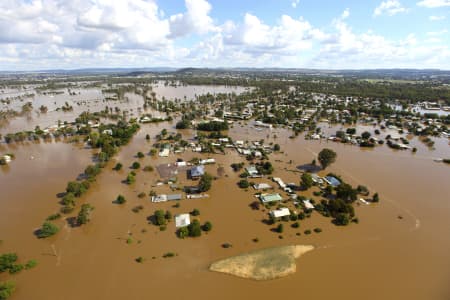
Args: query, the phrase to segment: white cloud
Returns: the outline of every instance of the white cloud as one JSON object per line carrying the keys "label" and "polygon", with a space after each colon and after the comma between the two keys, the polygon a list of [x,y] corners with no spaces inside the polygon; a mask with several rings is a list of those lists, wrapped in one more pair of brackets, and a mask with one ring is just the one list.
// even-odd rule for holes
{"label": "white cloud", "polygon": [[179,37],[188,35],[192,33],[205,34],[212,31],[216,31],[212,18],[208,15],[212,7],[206,0],[185,0],[187,12],[182,14],[177,14],[170,17],[170,33],[171,37]]}
{"label": "white cloud", "polygon": [[350,13],[349,7],[348,9],[347,7],[341,15],[341,19],[345,19],[349,17]]}
{"label": "white cloud", "polygon": [[405,7],[403,7],[401,3],[397,0],[386,0],[388,1],[384,1],[377,7],[376,7],[373,14],[375,17],[378,16],[386,14],[389,16],[392,16],[399,13],[404,13],[408,11]]}
{"label": "white cloud", "polygon": [[419,2],[416,4],[419,6],[430,8],[447,7],[449,7],[450,5],[450,0],[423,0]]}
{"label": "white cloud", "polygon": [[431,21],[441,21],[447,18],[444,16],[430,16],[429,19]]}
{"label": "white cloud", "polygon": [[295,0],[291,2],[291,6],[294,8],[296,8],[299,4],[300,0]]}

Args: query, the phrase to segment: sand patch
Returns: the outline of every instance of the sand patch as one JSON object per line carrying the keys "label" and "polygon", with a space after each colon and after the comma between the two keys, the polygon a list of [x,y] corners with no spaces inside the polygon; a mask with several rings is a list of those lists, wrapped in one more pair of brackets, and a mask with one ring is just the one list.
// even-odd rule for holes
{"label": "sand patch", "polygon": [[258,250],[232,257],[215,262],[211,264],[210,269],[212,271],[224,273],[244,278],[259,280],[269,280],[287,276],[296,272],[296,259],[305,253],[314,249],[314,247],[310,245],[293,245],[291,246],[283,246]]}

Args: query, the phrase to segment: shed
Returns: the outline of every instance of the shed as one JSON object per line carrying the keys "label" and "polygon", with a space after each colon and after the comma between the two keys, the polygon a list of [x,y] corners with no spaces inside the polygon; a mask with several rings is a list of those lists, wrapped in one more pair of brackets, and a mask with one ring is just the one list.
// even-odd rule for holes
{"label": "shed", "polygon": [[275,217],[273,218],[278,218],[291,215],[290,214],[290,212],[288,208],[283,208],[279,209],[270,211],[271,216]]}
{"label": "shed", "polygon": [[180,214],[175,216],[175,225],[177,228],[184,227],[188,226],[190,223],[190,215],[188,214]]}

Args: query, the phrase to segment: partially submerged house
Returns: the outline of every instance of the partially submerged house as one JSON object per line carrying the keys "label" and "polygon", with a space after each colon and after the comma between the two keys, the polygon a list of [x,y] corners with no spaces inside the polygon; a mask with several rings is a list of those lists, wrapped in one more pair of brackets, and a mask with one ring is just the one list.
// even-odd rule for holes
{"label": "partially submerged house", "polygon": [[162,149],[159,153],[159,157],[168,157],[170,153],[170,149],[166,148]]}
{"label": "partially submerged house", "polygon": [[334,187],[339,186],[341,183],[338,179],[332,176],[327,176],[323,178],[326,183],[333,186]]}
{"label": "partially submerged house", "polygon": [[288,208],[281,208],[279,209],[270,211],[270,215],[275,218],[280,218],[285,216],[289,216],[290,214],[290,212]]}
{"label": "partially submerged house", "polygon": [[260,190],[272,189],[272,186],[266,183],[261,183],[253,185],[254,189],[259,190]]}
{"label": "partially submerged house", "polygon": [[282,198],[279,193],[274,193],[272,194],[262,194],[260,195],[260,199],[263,203],[267,203],[271,202],[280,201],[282,200]]}
{"label": "partially submerged house", "polygon": [[169,195],[163,194],[160,195],[152,196],[151,201],[155,203],[162,202],[171,201],[180,200],[182,199],[182,195],[180,194],[171,194]]}
{"label": "partially submerged house", "polygon": [[189,172],[190,172],[190,175],[191,179],[197,179],[204,175],[205,171],[204,167],[203,165],[199,165],[191,168]]}
{"label": "partially submerged house", "polygon": [[188,226],[190,223],[190,215],[188,214],[180,214],[175,216],[175,224],[176,228],[179,228]]}
{"label": "partially submerged house", "polygon": [[258,175],[259,172],[258,171],[256,167],[257,166],[251,165],[245,168],[245,169],[248,174],[250,177],[253,176]]}

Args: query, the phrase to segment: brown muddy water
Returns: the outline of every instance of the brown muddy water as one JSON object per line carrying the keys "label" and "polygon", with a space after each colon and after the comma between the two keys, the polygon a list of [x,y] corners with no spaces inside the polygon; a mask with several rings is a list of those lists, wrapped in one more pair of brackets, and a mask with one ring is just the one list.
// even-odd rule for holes
{"label": "brown muddy water", "polygon": [[[33,258],[40,262],[36,268],[13,276],[1,274],[0,280],[15,280],[18,287],[11,300],[86,299],[147,299],[155,297],[198,299],[273,299],[279,297],[304,297],[314,299],[450,299],[450,207],[449,166],[431,160],[436,156],[449,157],[448,141],[436,142],[436,150],[431,151],[414,139],[410,142],[418,147],[418,153],[394,151],[384,146],[369,150],[332,142],[306,141],[301,137],[289,139],[290,132],[283,129],[257,131],[249,126],[241,127],[236,124],[229,132],[233,139],[273,141],[279,143],[283,153],[270,155],[275,165],[275,174],[287,182],[299,182],[296,166],[310,162],[323,147],[330,147],[338,153],[338,161],[325,172],[335,172],[354,185],[361,184],[380,194],[380,204],[355,206],[360,223],[338,228],[316,212],[297,229],[286,226],[281,240],[263,221],[267,212],[251,210],[249,204],[255,200],[253,190],[240,190],[236,185],[239,178],[228,165],[244,160],[231,150],[213,156],[218,163],[207,167],[207,171],[216,176],[218,167],[224,167],[225,175],[214,181],[209,199],[181,200],[179,208],[174,208],[172,203],[151,204],[149,197],[138,199],[139,192],[169,192],[167,187],[154,187],[158,174],[138,171],[136,184],[129,186],[122,183],[138,150],[148,154],[151,144],[144,139],[147,132],[153,137],[163,129],[175,124],[145,124],[129,145],[125,146],[115,159],[125,165],[121,172],[110,171],[116,161],[110,163],[80,202],[88,202],[95,206],[91,223],[82,227],[72,228],[63,220],[55,221],[62,229],[56,236],[41,241],[34,237],[33,232],[46,217],[59,209],[56,194],[63,191],[68,181],[76,178],[91,161],[92,152],[82,146],[63,143],[47,143],[1,146],[0,152],[14,152],[17,158],[0,172],[0,253],[15,251],[22,260]],[[290,244],[312,244],[317,248],[303,256],[297,261],[297,274],[272,281],[258,282],[207,271],[211,262],[252,250]],[[190,212],[194,207],[200,210],[199,221],[212,221],[213,231],[199,238],[181,240],[176,237],[174,222],[169,223],[165,232],[147,222],[147,218],[157,209],[168,209],[174,214]],[[161,159],[148,156],[140,160],[142,166],[174,162],[176,158],[210,157],[189,152]],[[122,207],[111,202],[121,193],[129,200]],[[303,230],[322,227],[323,233],[304,235]],[[179,254],[172,258],[161,258],[166,251]],[[130,210],[138,204],[145,208],[137,214]],[[225,242],[233,244],[233,248],[225,249],[220,246]],[[185,175],[180,174],[181,184],[190,182]],[[186,129],[182,134],[188,138],[195,133]],[[145,257],[145,262],[141,264],[134,261],[139,256]],[[134,243],[125,243],[130,234]]]}

